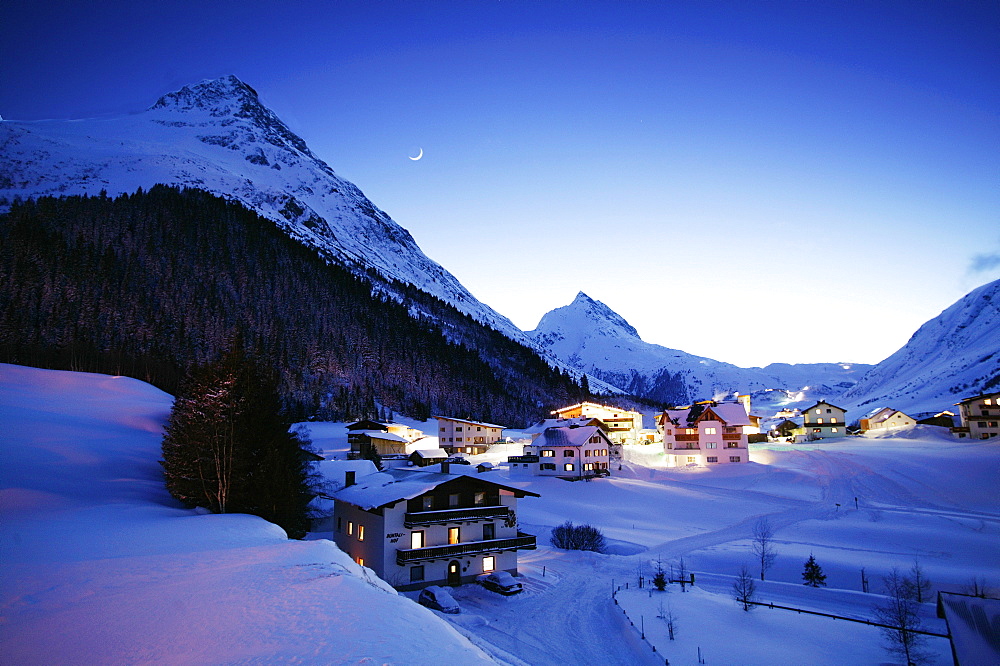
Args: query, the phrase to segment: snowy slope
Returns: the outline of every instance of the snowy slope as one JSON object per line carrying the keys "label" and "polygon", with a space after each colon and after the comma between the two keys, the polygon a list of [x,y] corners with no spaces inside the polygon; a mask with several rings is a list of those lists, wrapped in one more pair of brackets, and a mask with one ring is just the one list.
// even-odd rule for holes
{"label": "snowy slope", "polygon": [[871,365],[831,363],[799,365],[773,364],[763,368],[744,368],[643,341],[634,327],[605,305],[581,292],[570,305],[555,309],[544,315],[535,330],[527,333],[555,357],[580,370],[630,392],[680,404],[737,392],[761,393],[767,389],[788,390],[782,397],[784,403],[805,402],[813,398],[838,396]]}
{"label": "snowy slope", "polygon": [[327,541],[289,541],[279,527],[249,515],[207,515],[180,508],[165,491],[159,466],[161,430],[172,400],[169,395],[134,379],[0,365],[0,520],[4,526],[0,549],[3,571],[0,595],[0,662],[23,664],[223,663],[312,663],[439,664],[494,663],[436,615],[402,596]]}
{"label": "snowy slope", "polygon": [[844,395],[845,405],[856,406],[864,411],[871,407],[890,406],[908,413],[933,412],[951,408],[958,400],[1000,387],[1000,279],[977,288],[921,327],[902,348],[874,367]]}
{"label": "snowy slope", "polygon": [[320,250],[326,257],[360,271],[373,268],[381,275],[420,287],[515,340],[527,342],[519,328],[471,295],[453,275],[423,254],[409,233],[367,199],[355,185],[341,178],[272,112],[262,104],[255,90],[233,76],[203,82],[164,96],[145,112],[117,117],[87,120],[26,122],[0,121],[0,209],[16,197],[72,194],[127,193],[159,183],[195,187],[241,203],[279,225],[293,237]]}

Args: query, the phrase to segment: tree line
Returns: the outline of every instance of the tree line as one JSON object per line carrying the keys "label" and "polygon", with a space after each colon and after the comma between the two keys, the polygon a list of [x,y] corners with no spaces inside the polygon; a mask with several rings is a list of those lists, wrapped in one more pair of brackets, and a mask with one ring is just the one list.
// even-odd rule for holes
{"label": "tree line", "polygon": [[553,368],[532,350],[483,325],[430,294],[374,273],[360,274],[330,262],[245,207],[195,189],[159,186],[114,198],[78,196],[15,202],[0,224],[0,360],[28,365],[127,375],[142,379],[174,394],[188,369],[216,360],[238,339],[244,350],[276,372],[278,390],[287,414],[297,419],[343,420],[376,417],[380,406],[421,419],[439,413],[519,427],[538,420],[556,406],[591,397],[571,375]]}

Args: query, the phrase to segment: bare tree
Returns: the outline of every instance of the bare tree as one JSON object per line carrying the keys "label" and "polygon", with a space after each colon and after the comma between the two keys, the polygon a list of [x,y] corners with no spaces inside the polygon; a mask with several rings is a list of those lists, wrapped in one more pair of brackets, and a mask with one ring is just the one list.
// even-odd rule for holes
{"label": "bare tree", "polygon": [[887,626],[880,629],[886,641],[886,649],[891,653],[905,658],[907,664],[919,664],[928,661],[928,655],[923,650],[925,635],[913,632],[921,630],[921,623],[918,613],[918,605],[910,594],[911,581],[899,573],[898,569],[893,568],[888,576],[882,577],[886,590],[885,601],[873,607],[876,619]]}
{"label": "bare tree", "polygon": [[972,577],[963,589],[965,593],[975,597],[984,598],[993,597],[993,591],[988,585],[985,578],[979,577]]}
{"label": "bare tree", "polygon": [[675,640],[675,635],[677,627],[677,619],[669,602],[666,604],[666,608],[664,608],[664,603],[661,599],[658,606],[658,615],[657,617],[664,620],[667,626],[669,638],[671,641]]}
{"label": "bare tree", "polygon": [[733,583],[733,598],[743,605],[743,610],[748,612],[754,606],[750,603],[756,600],[756,584],[748,566],[743,563],[736,578]]}
{"label": "bare tree", "polygon": [[923,603],[931,599],[931,585],[918,561],[915,560],[913,565],[910,570],[910,576],[904,580],[908,583],[907,591],[912,599],[919,603]]}
{"label": "bare tree", "polygon": [[681,585],[682,592],[686,592],[686,585],[689,573],[686,567],[683,557],[681,557],[677,566],[677,573],[678,579]]}
{"label": "bare tree", "polygon": [[754,525],[752,529],[752,546],[753,552],[760,565],[760,579],[765,581],[765,575],[767,571],[773,564],[776,557],[776,553],[773,546],[774,531],[769,521],[766,517],[761,517]]}

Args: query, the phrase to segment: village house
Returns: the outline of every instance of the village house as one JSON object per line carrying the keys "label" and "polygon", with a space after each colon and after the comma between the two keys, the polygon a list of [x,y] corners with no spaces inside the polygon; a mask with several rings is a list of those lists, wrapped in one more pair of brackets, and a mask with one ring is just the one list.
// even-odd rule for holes
{"label": "village house", "polygon": [[539,497],[536,493],[490,481],[467,466],[455,467],[444,463],[440,471],[396,469],[357,478],[355,484],[334,493],[334,540],[340,549],[398,589],[411,590],[431,585],[457,585],[474,581],[479,574],[504,570],[517,576],[517,550],[536,549],[535,537],[517,530],[517,500],[526,496]]}
{"label": "village house", "polygon": [[759,431],[759,426],[754,425],[743,403],[739,402],[717,403],[709,401],[684,408],[664,411],[658,418],[658,426],[662,430],[664,451],[669,466],[682,466],[690,464],[707,465],[722,463],[734,463],[749,462],[749,431]]}
{"label": "village house", "polygon": [[774,426],[769,433],[772,439],[787,439],[792,438],[802,434],[802,426],[794,421],[787,418],[780,423]]}
{"label": "village house", "polygon": [[505,426],[447,417],[437,416],[439,445],[450,454],[459,453],[473,455],[484,454],[491,445],[502,440],[502,432]]}
{"label": "village house", "polygon": [[952,430],[960,437],[968,436],[974,439],[987,439],[1000,436],[1000,393],[988,393],[964,399],[955,405],[960,407],[961,426]]}
{"label": "village house", "polygon": [[348,441],[351,448],[349,455],[350,459],[355,459],[367,457],[373,448],[380,456],[397,455],[404,455],[410,453],[412,449],[410,445],[425,437],[423,432],[414,428],[398,423],[387,423],[369,420],[363,420],[347,425]]}
{"label": "village house", "polygon": [[573,479],[577,479],[609,474],[611,440],[601,427],[594,425],[587,426],[551,427],[542,432],[530,445],[525,446],[523,455],[508,457],[511,473],[519,472]]}
{"label": "village house", "polygon": [[811,440],[825,438],[842,437],[846,435],[846,410],[824,401],[820,401],[803,411],[803,426],[806,436]]}
{"label": "village house", "polygon": [[638,444],[647,442],[640,436],[643,426],[642,414],[638,412],[589,402],[584,402],[559,409],[551,412],[559,419],[587,418],[600,420],[604,425],[604,429],[612,443],[618,446],[626,444]]}
{"label": "village house", "polygon": [[902,427],[915,425],[918,421],[902,412],[889,407],[875,409],[871,411],[859,421],[859,427],[862,432],[885,430]]}

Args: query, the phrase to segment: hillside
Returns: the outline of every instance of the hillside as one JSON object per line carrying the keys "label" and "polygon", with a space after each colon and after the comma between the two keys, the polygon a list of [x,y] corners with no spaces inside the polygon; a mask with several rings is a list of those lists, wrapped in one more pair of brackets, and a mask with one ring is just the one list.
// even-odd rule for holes
{"label": "hillside", "polygon": [[873,368],[843,396],[844,403],[865,412],[874,407],[890,406],[908,413],[933,412],[947,409],[960,399],[997,389],[1000,384],[1000,279],[974,290],[919,328],[903,347]]}
{"label": "hillside", "polygon": [[526,424],[540,418],[557,405],[583,396],[573,377],[553,368],[535,352],[409,284],[389,283],[406,304],[387,297],[380,287],[317,254],[251,211],[203,192],[157,186],[148,192],[116,197],[71,197],[16,204],[0,223],[0,361],[122,374],[148,380],[172,392],[181,373],[190,365],[211,360],[237,341],[279,371],[287,404],[297,418],[351,419],[375,415],[380,406],[424,419],[432,412],[511,425]]}

